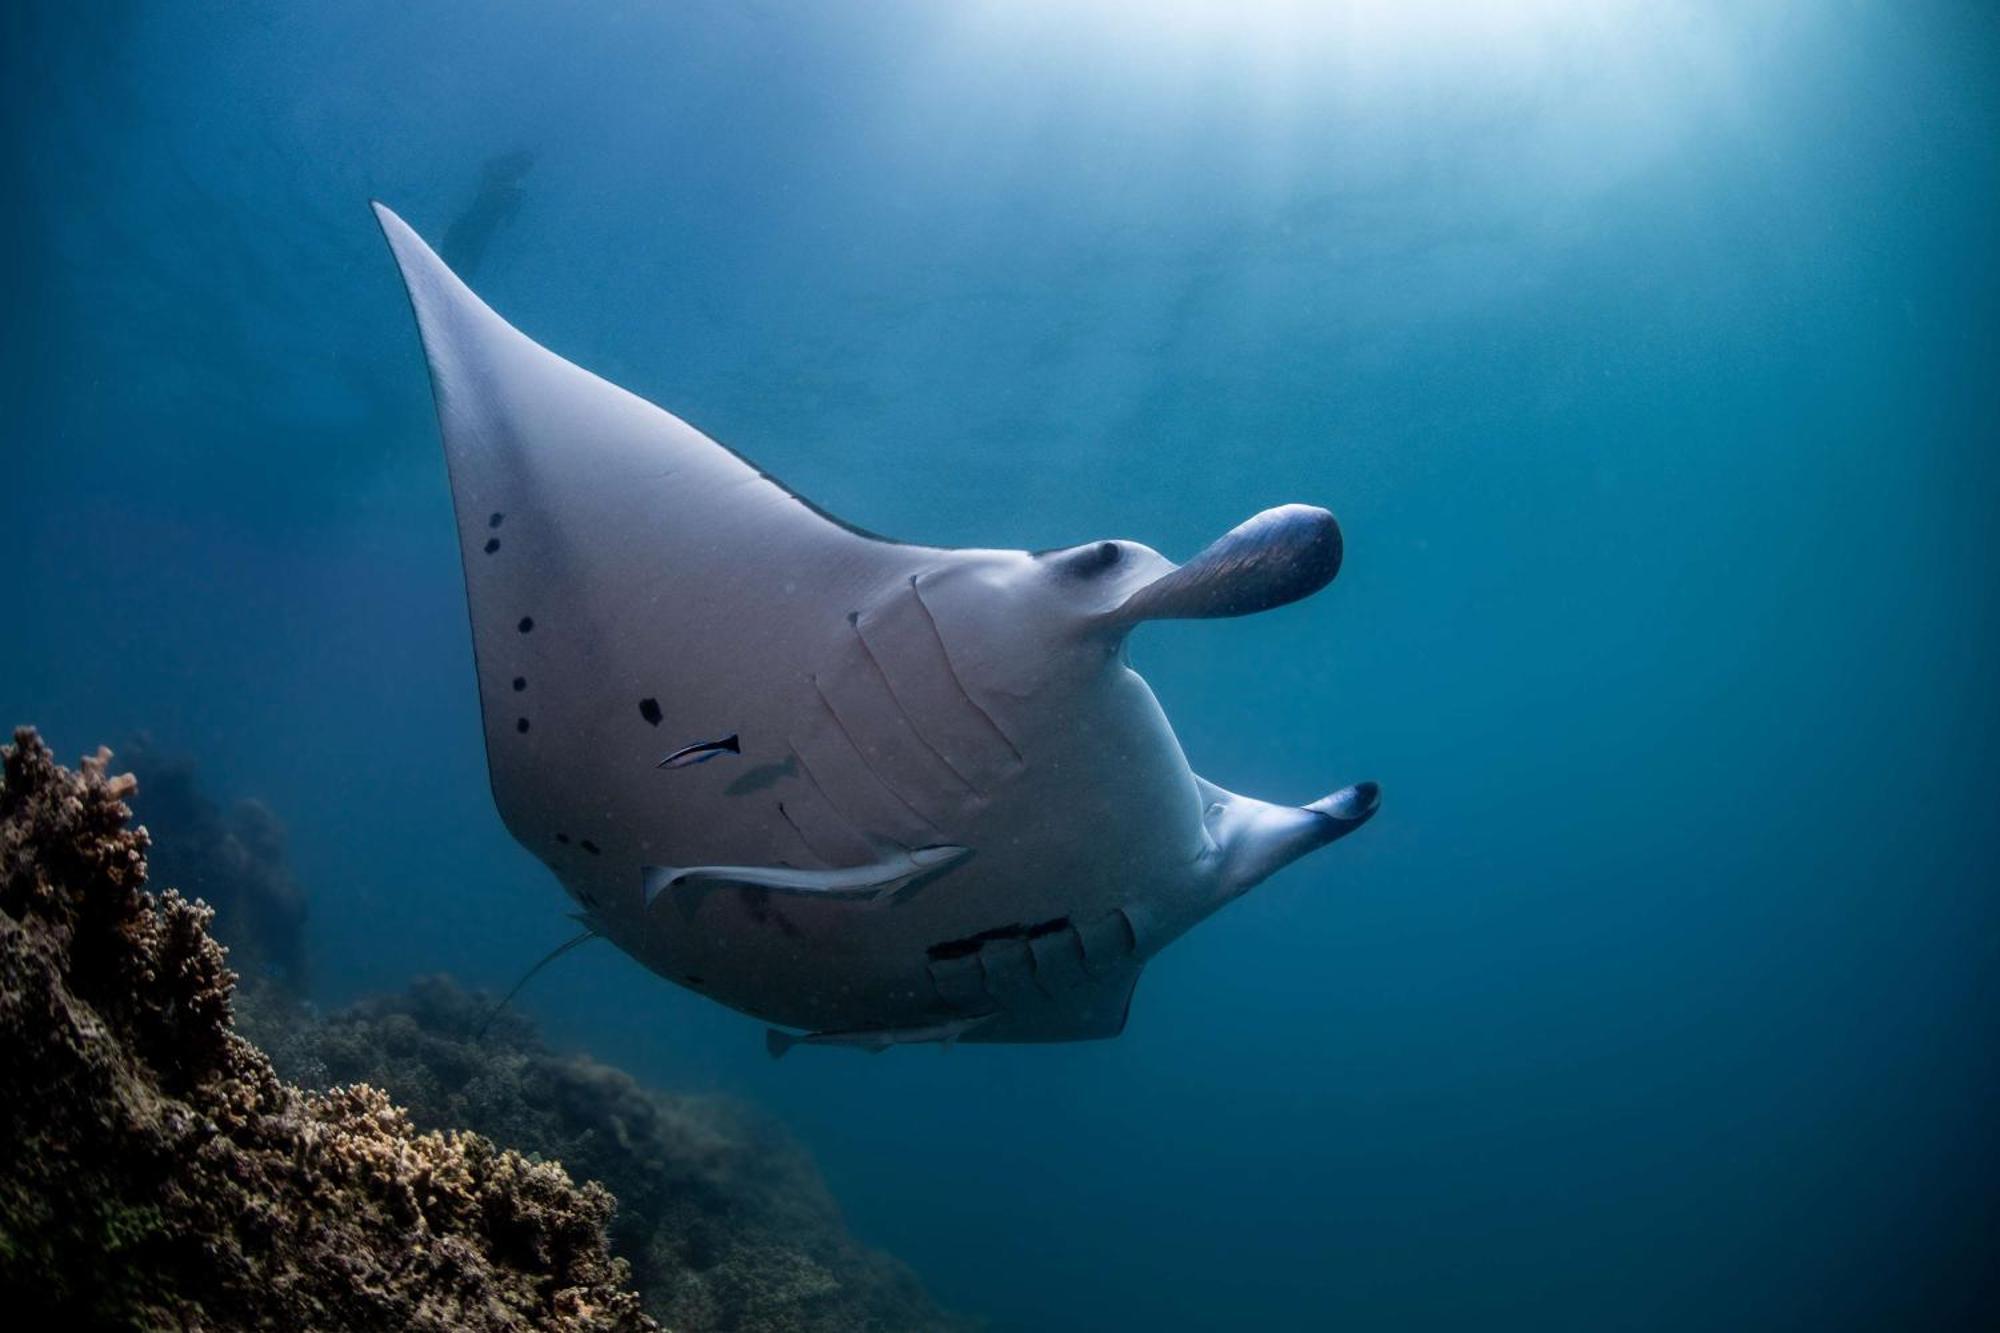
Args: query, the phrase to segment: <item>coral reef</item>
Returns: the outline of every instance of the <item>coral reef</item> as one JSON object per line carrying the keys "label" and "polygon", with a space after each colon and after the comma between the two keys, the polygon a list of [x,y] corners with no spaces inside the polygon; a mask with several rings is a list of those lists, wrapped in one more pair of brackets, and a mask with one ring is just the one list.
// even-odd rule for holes
{"label": "coral reef", "polygon": [[139,782],[145,823],[155,840],[148,854],[149,878],[205,903],[216,912],[210,931],[226,949],[232,969],[243,975],[270,978],[303,993],[309,983],[305,942],[306,896],[288,868],[285,826],[267,806],[256,800],[238,800],[226,812],[201,789],[192,760],[162,751],[143,734],[120,751],[121,760]]}
{"label": "coral reef", "polygon": [[170,890],[157,897],[145,890],[147,833],[128,827],[131,777],[109,777],[107,751],[64,771],[32,730],[21,729],[5,752],[0,814],[0,1131],[10,1150],[0,1162],[0,1298],[14,1327],[637,1330],[651,1328],[605,1240],[615,1203],[599,1185],[576,1186],[560,1166],[532,1161],[470,1133],[419,1133],[381,1091],[359,1085],[308,1093],[281,1081],[264,1055],[232,1029],[232,975],[208,930],[209,910]]}
{"label": "coral reef", "polygon": [[642,1087],[624,1072],[582,1056],[553,1053],[538,1039],[529,1021],[506,1011],[480,1036],[492,1003],[440,977],[421,980],[402,996],[371,1000],[319,1021],[275,995],[261,994],[249,1027],[286,1075],[314,1085],[362,1080],[389,1090],[420,1126],[464,1125],[507,1146],[564,1162],[572,1172],[607,1184],[620,1203],[612,1227],[614,1250],[630,1262],[648,1313],[683,1333],[966,1329],[975,1326],[939,1310],[906,1266],[855,1241],[807,1153],[777,1125],[728,1099],[671,1095]]}

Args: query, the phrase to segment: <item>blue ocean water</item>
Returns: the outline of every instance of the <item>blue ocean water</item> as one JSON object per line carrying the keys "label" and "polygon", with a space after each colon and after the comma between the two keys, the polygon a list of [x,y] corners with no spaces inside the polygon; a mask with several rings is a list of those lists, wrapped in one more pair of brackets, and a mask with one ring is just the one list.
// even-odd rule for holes
{"label": "blue ocean water", "polygon": [[1368,829],[1278,876],[1156,960],[1115,1043],[765,1059],[759,1025],[664,983],[600,944],[550,969],[521,1001],[554,1037],[673,1087],[717,1087],[771,1108],[810,1144],[859,1233],[909,1260],[943,1301],[1005,1329],[1972,1328],[1995,1320],[1996,655],[2000,481],[2000,14],[1977,3],[1065,4],[357,4],[14,4],[0,16],[5,162],[0,714],[38,723],[66,755],[144,730],[284,816],[311,904],[316,997],[328,1005],[438,970],[498,989],[569,930],[557,885],[502,829],[487,789],[455,535],[424,369],[400,284],[365,204],[379,196],[469,268],[474,286],[533,337],[694,422],[849,521],[914,541],[1043,548],[1120,535],[1183,558],[1252,511],[1294,499],[1333,507],[1348,539],[1341,578],[1314,600],[1247,620],[1149,626],[1133,649],[1199,771],[1233,788],[1291,802],[1374,777],[1385,807]]}

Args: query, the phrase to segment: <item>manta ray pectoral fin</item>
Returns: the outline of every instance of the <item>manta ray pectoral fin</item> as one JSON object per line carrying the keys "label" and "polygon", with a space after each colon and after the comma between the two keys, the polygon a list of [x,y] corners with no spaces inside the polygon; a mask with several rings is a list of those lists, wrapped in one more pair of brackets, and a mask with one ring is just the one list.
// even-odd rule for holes
{"label": "manta ray pectoral fin", "polygon": [[1332,513],[1313,506],[1290,504],[1263,511],[1235,527],[1184,564],[1138,588],[1104,618],[1105,623],[1124,628],[1149,619],[1234,617],[1277,607],[1316,593],[1336,576],[1343,558],[1343,538]]}
{"label": "manta ray pectoral fin", "polygon": [[[772,711],[780,664],[806,661],[821,650],[817,627],[873,594],[961,556],[871,538],[834,520],[693,426],[538,346],[477,297],[401,218],[377,204],[376,215],[405,282],[430,371],[460,542],[492,787],[501,816],[516,837],[539,849],[558,816],[635,824],[648,817],[663,788],[625,790],[608,775],[667,760],[660,781],[675,800],[725,785],[672,770],[739,754],[745,742],[721,729],[757,725]],[[742,835],[748,808],[716,815],[733,835]],[[701,730],[660,745],[669,719]],[[731,855],[763,860],[762,850]]]}
{"label": "manta ray pectoral fin", "polygon": [[1212,842],[1222,884],[1231,895],[1248,890],[1293,861],[1354,831],[1374,815],[1380,804],[1379,786],[1372,782],[1354,784],[1303,807],[1282,806],[1235,794],[1197,777],[1205,809],[1205,823]]}
{"label": "manta ray pectoral fin", "polygon": [[970,855],[970,849],[957,846],[931,846],[908,851],[897,850],[879,860],[858,866],[823,870],[803,870],[789,867],[701,866],[680,868],[652,866],[642,868],[644,903],[649,909],[663,892],[674,889],[690,912],[704,892],[720,885],[738,885],[785,893],[835,897],[858,897],[884,901],[916,880],[942,873]]}

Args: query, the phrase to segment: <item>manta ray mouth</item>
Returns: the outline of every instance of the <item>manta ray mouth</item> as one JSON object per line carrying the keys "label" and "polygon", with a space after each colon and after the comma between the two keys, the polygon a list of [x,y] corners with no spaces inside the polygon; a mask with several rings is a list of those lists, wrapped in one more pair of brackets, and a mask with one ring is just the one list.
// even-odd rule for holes
{"label": "manta ray mouth", "polygon": [[1314,506],[1290,504],[1263,511],[1230,530],[1184,564],[1134,592],[1112,615],[1117,621],[1128,624],[1150,619],[1220,618],[1247,615],[1281,606],[1311,595],[1330,583],[1340,569],[1345,548],[1340,528],[1331,512]]}

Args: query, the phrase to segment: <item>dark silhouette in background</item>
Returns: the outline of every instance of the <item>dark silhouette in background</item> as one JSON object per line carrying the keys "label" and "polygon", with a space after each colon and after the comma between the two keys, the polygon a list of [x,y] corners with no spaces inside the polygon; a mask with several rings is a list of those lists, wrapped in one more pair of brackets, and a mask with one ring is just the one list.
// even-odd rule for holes
{"label": "dark silhouette in background", "polygon": [[521,183],[534,165],[535,154],[522,148],[487,159],[483,167],[480,182],[473,200],[449,226],[440,248],[444,257],[461,276],[469,279],[477,270],[495,234],[515,216],[525,195]]}

